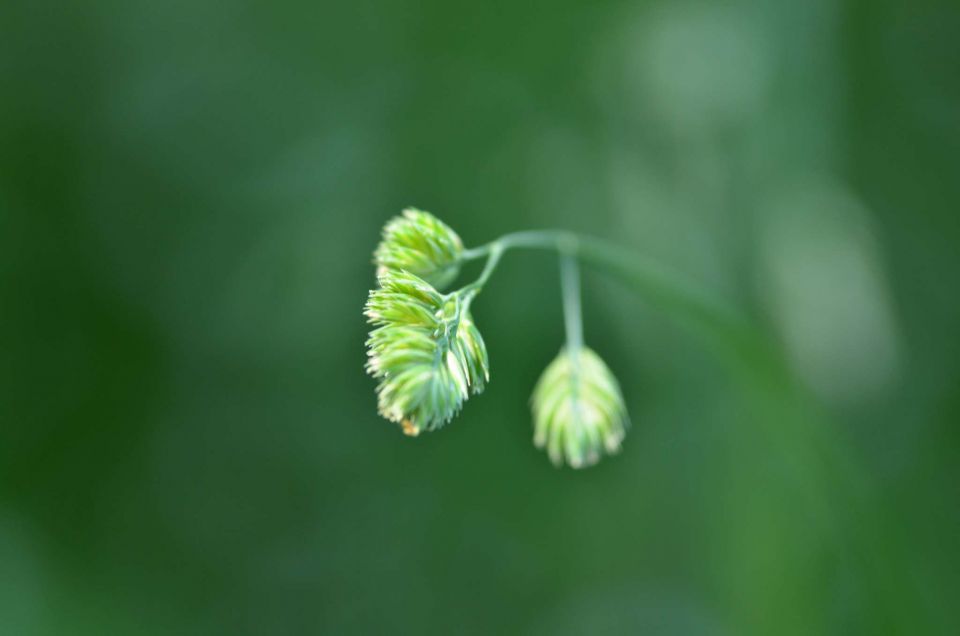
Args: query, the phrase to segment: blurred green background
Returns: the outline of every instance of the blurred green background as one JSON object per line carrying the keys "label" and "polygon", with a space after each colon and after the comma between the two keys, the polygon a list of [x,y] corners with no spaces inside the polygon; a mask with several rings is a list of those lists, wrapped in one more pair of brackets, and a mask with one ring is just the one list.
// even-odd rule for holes
{"label": "blurred green background", "polygon": [[[12,1],[0,5],[0,634],[311,634],[318,633],[960,634],[960,292],[960,5],[951,1],[530,2],[279,2]],[[610,239],[689,275],[749,314],[784,352],[788,373],[731,361],[724,344],[681,323],[595,270],[584,278],[586,338],[620,377],[634,424],[622,454],[586,471],[557,470],[532,446],[528,393],[563,339],[556,264],[548,254],[510,253],[474,308],[493,366],[491,384],[445,431],[411,440],[376,415],[374,382],[365,375],[363,303],[374,278],[370,258],[383,222],[409,204],[433,211],[473,246],[518,229],[559,226]]]}

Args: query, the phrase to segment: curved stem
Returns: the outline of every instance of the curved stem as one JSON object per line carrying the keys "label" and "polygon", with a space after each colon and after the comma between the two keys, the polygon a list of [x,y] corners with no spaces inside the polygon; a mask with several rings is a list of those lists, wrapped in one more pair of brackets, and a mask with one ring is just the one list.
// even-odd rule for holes
{"label": "curved stem", "polygon": [[489,279],[496,268],[503,253],[505,248],[501,245],[492,243],[488,250],[484,251],[488,259],[480,276],[473,282],[456,291],[452,295],[465,297],[465,306],[468,308],[470,303],[475,296],[483,287]]}
{"label": "curved stem", "polygon": [[552,250],[575,257],[584,263],[599,268],[628,284],[651,305],[689,322],[738,347],[750,348],[751,334],[755,330],[737,310],[696,283],[667,267],[608,241],[561,230],[534,230],[508,234],[482,246],[464,251],[462,261],[468,261],[488,257],[487,265],[480,279],[463,289],[478,290],[489,277],[504,251],[517,248]]}
{"label": "curved stem", "polygon": [[507,234],[493,241],[476,248],[465,250],[461,259],[467,261],[484,257],[497,248],[505,249],[518,248],[547,249],[560,249],[560,244],[576,243],[578,239],[577,235],[571,232],[560,230],[531,230]]}

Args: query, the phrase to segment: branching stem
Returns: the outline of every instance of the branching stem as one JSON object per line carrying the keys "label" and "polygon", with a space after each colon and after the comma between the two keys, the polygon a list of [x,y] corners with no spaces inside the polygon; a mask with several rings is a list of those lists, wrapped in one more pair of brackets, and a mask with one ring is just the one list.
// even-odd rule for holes
{"label": "branching stem", "polygon": [[488,280],[504,252],[511,249],[534,249],[551,250],[601,270],[627,283],[649,304],[711,332],[722,341],[742,346],[751,340],[754,331],[738,311],[697,284],[680,274],[635,252],[604,240],[561,230],[534,230],[507,234],[487,244],[464,251],[462,261],[469,261],[487,257],[487,263],[480,278],[455,293],[468,293],[471,299]]}

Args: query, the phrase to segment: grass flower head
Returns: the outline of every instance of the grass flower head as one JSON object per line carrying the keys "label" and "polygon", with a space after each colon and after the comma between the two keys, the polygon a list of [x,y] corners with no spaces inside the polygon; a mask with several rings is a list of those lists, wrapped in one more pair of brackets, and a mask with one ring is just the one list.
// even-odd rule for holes
{"label": "grass flower head", "polygon": [[368,320],[375,325],[368,338],[368,372],[379,381],[377,390],[379,412],[388,420],[399,423],[405,433],[412,435],[441,428],[456,415],[469,395],[481,392],[489,378],[489,363],[485,344],[470,315],[466,302],[457,295],[444,296],[425,280],[409,272],[388,270],[379,277],[380,287],[370,292],[365,311]]}
{"label": "grass flower head", "polygon": [[534,443],[539,448],[545,448],[552,462],[558,466],[565,463],[576,469],[595,464],[603,454],[618,453],[628,425],[627,413],[617,380],[599,356],[587,347],[580,347],[577,354],[573,354],[566,348],[550,363],[539,380],[532,397],[532,406],[534,418]]}
{"label": "grass flower head", "polygon": [[383,237],[375,252],[378,277],[390,271],[406,271],[421,278],[436,288],[442,289],[451,283],[459,273],[460,259],[464,249],[462,241],[455,231],[428,212],[410,208],[386,224],[383,230]]}

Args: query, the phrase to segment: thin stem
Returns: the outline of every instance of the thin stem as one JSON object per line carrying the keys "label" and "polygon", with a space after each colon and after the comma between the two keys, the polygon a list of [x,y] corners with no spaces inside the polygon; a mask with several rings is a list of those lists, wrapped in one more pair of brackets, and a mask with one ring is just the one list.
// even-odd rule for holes
{"label": "thin stem", "polygon": [[572,360],[579,360],[579,352],[583,345],[582,311],[581,307],[579,265],[575,256],[565,253],[560,256],[561,284],[567,350]]}
{"label": "thin stem", "polygon": [[465,250],[462,256],[463,261],[475,260],[486,256],[496,248],[506,249],[519,248],[545,249],[558,250],[563,243],[578,242],[577,234],[560,230],[532,230],[512,233],[503,236],[491,242],[472,249]]}
{"label": "thin stem", "polygon": [[508,234],[482,246],[464,251],[462,261],[468,261],[488,257],[487,265],[480,279],[463,289],[478,290],[489,277],[504,251],[517,248],[554,250],[560,253],[575,256],[584,263],[598,268],[620,279],[635,289],[650,305],[666,311],[672,315],[690,322],[738,348],[750,348],[754,330],[738,311],[691,280],[661,264],[608,241],[561,230],[534,230]]}
{"label": "thin stem", "polygon": [[480,275],[476,280],[453,293],[447,296],[464,297],[464,309],[468,308],[474,297],[478,294],[489,279],[496,268],[505,249],[501,244],[494,243],[484,252],[487,257],[487,261]]}

